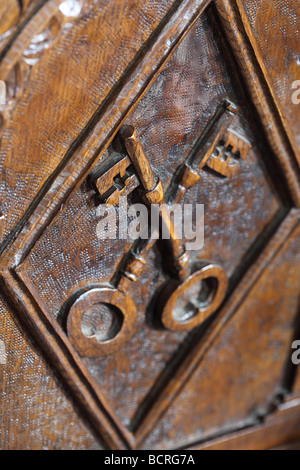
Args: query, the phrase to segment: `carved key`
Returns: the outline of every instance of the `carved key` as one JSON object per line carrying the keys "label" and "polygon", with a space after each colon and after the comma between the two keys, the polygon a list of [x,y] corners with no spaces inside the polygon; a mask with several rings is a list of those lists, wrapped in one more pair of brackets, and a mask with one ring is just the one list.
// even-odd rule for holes
{"label": "carved key", "polygon": [[[189,260],[181,243],[176,237],[174,227],[167,210],[164,198],[164,191],[160,179],[155,176],[148,160],[132,126],[127,126],[121,129],[120,134],[129,155],[137,171],[141,184],[142,191],[140,193],[143,201],[149,205],[154,204],[158,205],[164,209],[160,211],[160,218],[163,224],[167,225],[170,236],[170,241],[175,270],[176,268],[180,278],[185,278],[187,274],[186,270],[186,266]],[[114,277],[112,282],[120,289],[126,291],[128,286],[128,281],[136,281],[142,269],[146,262],[145,257],[157,240],[154,234],[156,228],[151,227],[150,232],[139,238],[133,245],[128,255],[126,255],[120,269]]]}
{"label": "carved key", "polygon": [[[202,169],[208,164],[221,142],[237,157],[244,159],[252,146],[247,141],[233,131],[228,129],[238,111],[238,107],[228,100],[224,100],[217,110],[213,120],[206,128],[196,143],[191,153],[183,164],[178,169],[175,174],[165,197],[161,187],[158,198],[153,197],[150,188],[154,185],[156,180],[139,141],[131,128],[121,132],[128,153],[138,169],[138,173],[144,187],[148,189],[148,203],[157,203],[170,205],[180,202],[185,193],[199,181]],[[226,273],[221,267],[213,264],[207,264],[197,271],[190,275],[189,264],[189,256],[180,240],[176,238],[174,228],[168,214],[162,211],[161,216],[162,222],[169,225],[170,241],[173,267],[177,273],[177,283],[172,294],[169,286],[163,291],[160,300],[161,305],[165,305],[162,312],[162,320],[165,326],[174,330],[192,327],[200,323],[208,316],[215,311],[222,301],[226,292],[228,280]],[[112,284],[125,293],[132,282],[136,282],[146,262],[146,255],[157,241],[150,232],[148,239],[142,237],[135,242],[128,254],[124,257],[119,269],[112,280]],[[173,310],[179,297],[194,286],[209,278],[216,278],[213,295],[213,299],[206,308],[202,308],[203,315],[195,315],[186,322],[177,322],[173,317]],[[228,170],[225,176],[232,176]],[[199,312],[202,310],[199,302]],[[148,174],[151,175],[150,184]]]}
{"label": "carved key", "polygon": [[152,203],[159,203],[163,196],[163,190],[159,178],[156,178],[141,145],[140,141],[136,138],[134,126],[123,126],[119,134],[125,145],[128,155],[115,159],[107,161],[102,167],[100,171],[93,174],[92,181],[97,189],[104,203],[115,205],[118,203],[121,196],[128,196],[131,192],[138,187],[143,190],[145,202]]}
{"label": "carved key", "polygon": [[251,148],[251,144],[246,139],[230,129],[228,129],[223,140],[220,141],[212,155],[207,162],[207,166],[216,172],[223,176],[231,178],[237,175],[240,168],[240,159],[245,160]]}
{"label": "carved key", "polygon": [[206,127],[204,131],[196,142],[190,153],[184,162],[177,168],[170,185],[166,193],[166,198],[169,204],[179,203],[187,191],[195,185],[200,179],[202,170],[207,164],[229,127],[238,111],[238,107],[226,98],[217,109],[213,118]]}
{"label": "carved key", "polygon": [[[173,281],[167,285],[160,296],[160,304],[157,309],[162,308],[162,323],[171,330],[182,330],[191,328],[201,323],[218,308],[224,297],[226,292],[228,280],[226,273],[221,267],[210,263],[205,263],[196,272],[190,273],[188,253],[181,241],[177,239],[173,225],[170,219],[162,188],[160,184],[161,189],[158,196],[154,189],[145,192],[144,197],[150,203],[160,203],[160,216],[163,223],[168,225],[170,237],[169,243],[172,255],[172,264],[176,273],[175,277],[172,269]],[[167,203],[179,202],[185,191],[197,183],[200,177],[199,172],[211,154],[207,155],[212,149],[224,131],[224,128],[232,118],[231,104],[223,110],[222,118],[230,106],[229,115],[219,121],[219,125],[206,135],[206,140],[202,142],[205,152],[203,158],[195,163],[196,155],[187,161],[191,164],[186,166],[177,174],[168,194]],[[130,251],[126,254],[121,264],[110,283],[120,291],[126,293],[131,283],[136,282],[146,263],[146,255],[157,241],[152,232],[154,228],[150,227],[150,233],[146,234],[148,238],[143,236],[134,242]],[[192,308],[193,314],[185,322],[174,319],[173,312],[177,300],[184,297],[190,289],[201,286],[208,279],[215,279],[211,292],[212,299],[203,303],[195,301]],[[121,133],[127,150],[132,160],[139,169],[143,186],[150,188],[157,181],[146,158],[140,143],[134,134],[129,135],[127,131]],[[143,173],[145,166],[148,172]]]}
{"label": "carved key", "polygon": [[[249,142],[229,128],[238,108],[227,99],[218,108],[213,120],[208,125],[198,140],[187,158],[176,171],[165,196],[161,182],[155,175],[132,126],[126,126],[121,129],[120,136],[128,154],[105,164],[101,171],[94,174],[93,181],[104,203],[117,204],[120,196],[130,194],[133,190],[138,188],[141,198],[148,204],[157,204],[163,209],[165,202],[170,206],[180,201],[186,192],[199,181],[202,169],[207,166],[224,176],[231,177],[235,175],[239,165],[238,159],[245,159],[251,147]],[[130,284],[137,281],[146,263],[147,254],[157,241],[150,224],[150,232],[136,240],[121,262],[109,285],[91,289],[78,298],[71,308],[67,322],[69,336],[83,355],[91,357],[110,354],[126,343],[135,332],[137,321],[137,313],[135,302],[127,293]],[[215,312],[221,304],[227,291],[228,276],[222,267],[212,263],[202,263],[196,271],[191,272],[189,265],[189,257],[183,244],[177,239],[168,211],[162,210],[160,217],[163,223],[168,224],[173,267],[176,273],[172,269],[171,278],[159,295],[156,311],[161,312],[161,322],[167,329],[179,331],[194,328]],[[82,316],[88,307],[99,303],[111,308],[112,318],[119,311],[124,320],[116,319],[112,328],[107,333],[103,343],[94,336],[88,338],[83,335],[81,328]]]}
{"label": "carved key", "polygon": [[100,172],[96,172],[92,177],[92,181],[96,187],[101,197],[103,203],[114,205],[118,204],[120,196],[127,196],[135,189],[139,186],[139,181],[135,173],[135,170],[129,157],[126,155],[120,159],[116,159],[104,163],[106,164],[102,167]]}

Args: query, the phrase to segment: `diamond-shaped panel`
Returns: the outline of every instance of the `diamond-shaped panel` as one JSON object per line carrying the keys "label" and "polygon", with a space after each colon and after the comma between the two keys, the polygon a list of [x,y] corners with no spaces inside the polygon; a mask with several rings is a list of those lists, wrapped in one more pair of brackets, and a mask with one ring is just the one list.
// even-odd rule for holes
{"label": "diamond-shaped panel", "polygon": [[[203,260],[209,260],[223,267],[231,279],[230,290],[234,287],[238,279],[254,261],[260,248],[258,242],[284,217],[286,196],[279,193],[272,165],[265,166],[272,153],[262,137],[258,123],[253,119],[251,108],[235,69],[235,63],[228,50],[224,48],[219,26],[210,8],[195,24],[173,55],[152,86],[126,120],[137,129],[144,149],[153,169],[160,177],[166,191],[177,168],[186,158],[224,100],[228,98],[241,109],[230,125],[230,132],[249,144],[246,154],[241,149],[238,156],[221,137],[217,158],[224,149],[233,155],[225,155],[222,161],[208,164],[201,172],[201,180],[185,196],[181,203],[197,202],[205,205],[205,243],[202,249],[191,253],[191,266]],[[147,262],[140,277],[125,293],[133,299],[137,309],[136,332],[125,346],[106,357],[89,357],[81,352],[81,359],[76,358],[76,372],[80,381],[79,368],[91,388],[106,399],[104,407],[117,423],[119,419],[130,431],[136,432],[151,406],[167,383],[173,372],[199,332],[171,332],[157,324],[155,301],[157,294],[168,277],[163,268],[165,259],[156,245],[147,256]],[[111,279],[123,254],[129,250],[131,243],[127,240],[99,240],[96,235],[99,218],[98,208],[99,202],[94,189],[88,179],[72,194],[16,270],[19,277],[29,290],[39,307],[71,354],[75,355],[65,333],[70,300],[89,287],[107,284]],[[85,316],[81,326],[87,337],[94,332],[93,321]],[[120,150],[113,144],[100,158],[99,165]],[[104,305],[100,316],[106,329],[112,328]],[[228,158],[237,171],[226,167]]]}
{"label": "diamond-shaped panel", "polygon": [[[200,19],[177,50],[164,70],[127,121],[137,126],[146,153],[155,171],[159,174],[166,189],[176,168],[188,153],[222,100],[228,96],[243,108],[232,124],[233,128],[250,141],[253,147],[234,178],[226,178],[208,170],[203,170],[200,182],[187,193],[183,201],[187,203],[194,201],[205,204],[205,244],[202,250],[192,253],[192,261],[210,259],[224,267],[229,276],[233,275],[252,246],[280,210],[281,202],[264,167],[261,149],[258,145],[255,124],[251,121],[240,85],[232,82],[230,70],[218,46],[219,34],[211,14]],[[126,241],[112,240],[100,241],[95,237],[98,218],[93,188],[87,182],[72,197],[37,243],[18,272],[45,311],[57,319],[65,303],[73,294],[86,286],[108,282],[111,278],[123,253],[129,249],[130,243]],[[83,358],[87,368],[126,425],[134,421],[147,396],[181,343],[185,341],[188,333],[174,333],[154,328],[150,321],[154,314],[151,301],[165,279],[159,264],[160,255],[156,247],[148,258],[148,262],[139,280],[128,294],[134,297],[139,315],[137,333],[125,347],[108,358]],[[111,148],[103,158],[115,151]]]}

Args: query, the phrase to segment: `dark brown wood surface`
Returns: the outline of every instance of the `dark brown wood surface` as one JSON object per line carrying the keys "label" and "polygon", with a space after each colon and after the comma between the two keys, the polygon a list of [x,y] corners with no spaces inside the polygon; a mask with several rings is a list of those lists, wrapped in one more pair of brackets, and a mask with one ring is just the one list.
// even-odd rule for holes
{"label": "dark brown wood surface", "polygon": [[[10,233],[29,207],[33,199],[41,190],[53,173],[61,163],[67,151],[71,148],[81,132],[104,103],[107,96],[117,84],[142,47],[167,13],[173,2],[169,0],[157,2],[98,2],[94,3],[88,0],[75,2],[75,7],[71,9],[72,3],[56,0],[45,4],[23,29],[3,58],[0,67],[0,79],[7,83],[7,106],[4,112],[6,122],[5,127],[1,132],[1,150],[5,156],[2,165],[2,177],[1,196],[4,217],[1,221],[1,240],[5,239]],[[27,165],[22,166],[25,158]]]}
{"label": "dark brown wood surface", "polygon": [[[272,448],[299,438],[299,371],[291,362],[291,346],[299,333],[299,203],[299,107],[291,102],[292,84],[297,78],[299,13],[296,0],[270,2],[266,0],[181,0],[114,1],[65,0],[0,2],[0,216],[1,256],[0,339],[6,354],[0,365],[0,449],[203,448]],[[116,205],[121,194],[128,194],[128,202],[205,204],[205,242],[202,248],[185,253],[187,238],[177,241],[171,224],[172,242],[134,243],[129,240],[98,240],[99,207],[106,201]],[[212,308],[199,307],[187,323],[173,316],[172,296],[181,302],[195,279],[205,284]],[[120,219],[125,214],[116,206]]]}
{"label": "dark brown wood surface", "polygon": [[1,19],[0,32],[0,53],[3,53],[6,47],[9,47],[9,44],[11,44],[15,37],[29,18],[37,11],[40,5],[39,0],[10,0],[8,1],[2,1],[0,5],[0,15]]}
{"label": "dark brown wood surface", "polygon": [[[217,105],[227,94],[239,101],[229,79],[224,61],[221,72],[221,53],[210,58],[211,69],[207,70],[198,59],[197,44],[206,43],[213,46],[210,20],[201,19],[179,47],[162,73],[127,121],[139,126],[139,133],[150,160],[160,177],[165,188],[169,185],[173,173],[214,113]],[[18,268],[18,272],[45,311],[57,316],[67,299],[84,286],[95,283],[103,283],[111,278],[116,269],[123,252],[129,250],[130,242],[119,240],[99,241],[95,236],[98,218],[93,189],[84,184],[65,205],[51,225],[44,233],[22,265]],[[281,209],[279,196],[266,179],[255,152],[259,152],[252,137],[254,150],[237,177],[229,180],[204,171],[201,180],[184,198],[184,203],[192,200],[204,203],[206,208],[206,241],[204,250],[193,253],[194,258],[218,261],[231,276],[239,268],[242,259],[255,241]],[[88,365],[96,379],[101,381],[101,390],[111,398],[113,407],[128,425],[159,376],[186,335],[158,330],[152,327],[154,311],[149,310],[145,299],[151,299],[164,281],[159,264],[159,253],[156,249],[147,260],[140,282],[132,286],[128,293],[136,296],[139,315],[139,334],[133,337],[126,350],[122,349],[116,354],[104,360],[94,360]],[[220,88],[208,89],[208,94],[213,93],[213,101],[209,95],[203,100],[203,83],[215,72],[215,63],[219,64],[213,83],[220,83]],[[252,197],[246,190],[250,180]],[[147,367],[147,383],[142,372]],[[174,147],[174,143],[182,139],[183,143]],[[59,244],[61,256],[55,255]],[[150,324],[145,323],[145,316],[149,316]],[[211,107],[207,109],[206,102],[211,102]],[[224,91],[226,76],[228,85]],[[205,108],[208,115],[204,121]],[[240,125],[246,135],[245,126]],[[102,379],[108,374],[107,382]],[[225,194],[231,194],[230,201]],[[220,212],[223,216],[219,223]],[[133,355],[134,361],[128,361]]]}
{"label": "dark brown wood surface", "polygon": [[296,394],[297,393],[300,394],[300,371],[298,367],[296,374],[295,381],[294,389]]}
{"label": "dark brown wood surface", "polygon": [[[299,151],[300,145],[299,129],[300,107],[292,101],[292,94],[297,90],[292,87],[294,81],[299,80],[300,57],[299,52],[299,28],[300,24],[299,13],[299,5],[292,0],[288,0],[284,3],[279,0],[272,1],[264,0],[238,0],[237,2],[245,29],[259,62],[266,81],[272,93],[281,118],[289,137],[290,142],[300,163],[300,155]],[[275,53],[269,51],[273,47]],[[274,37],[274,27],[276,32]]]}
{"label": "dark brown wood surface", "polygon": [[78,416],[78,408],[66,393],[58,379],[37,350],[36,344],[30,336],[24,333],[24,329],[16,319],[14,311],[1,299],[0,304],[0,338],[6,345],[6,365],[0,365],[0,375],[1,379],[0,392],[1,399],[0,442],[1,449],[5,450],[76,449],[101,449],[102,447],[94,435],[89,425],[82,415]]}
{"label": "dark brown wood surface", "polygon": [[299,403],[290,409],[288,405],[286,411],[283,405],[280,410],[269,418],[262,424],[250,427],[239,432],[229,433],[225,436],[192,447],[193,449],[202,450],[254,450],[277,449],[288,450],[291,446],[291,451],[295,445],[295,451],[299,445],[300,427],[300,412]]}
{"label": "dark brown wood surface", "polygon": [[[286,291],[292,292],[297,288],[299,276],[299,258],[297,258],[298,244],[294,237],[299,237],[299,227],[279,237],[278,242],[274,244],[274,252],[266,270],[253,274],[256,278],[251,287],[246,299],[238,309],[233,295],[229,304],[233,305],[231,309],[225,308],[224,327],[220,331],[220,317],[209,337],[205,336],[200,344],[201,354],[198,369],[169,409],[156,432],[152,434],[158,442],[167,437],[164,446],[169,447],[182,445],[188,437],[182,435],[183,426],[187,425],[187,429],[193,440],[204,440],[214,434],[218,427],[218,432],[223,433],[231,428],[233,423],[246,427],[257,422],[271,411],[277,399],[276,394],[285,388],[283,381],[285,367],[291,361],[289,348],[293,338],[295,314],[298,308],[297,301],[292,294],[285,296]],[[290,277],[286,277],[283,283],[278,266],[292,266]],[[155,445],[149,436],[148,446]],[[297,270],[297,276],[293,278],[294,270]],[[175,409],[180,409],[182,413],[176,413]],[[260,259],[258,265],[266,260]],[[243,290],[241,285],[239,295]],[[256,311],[256,316],[250,313]],[[199,415],[199,421],[194,418]],[[269,249],[273,248],[272,242]],[[197,431],[200,427],[202,432]],[[287,235],[288,240],[284,241]]]}

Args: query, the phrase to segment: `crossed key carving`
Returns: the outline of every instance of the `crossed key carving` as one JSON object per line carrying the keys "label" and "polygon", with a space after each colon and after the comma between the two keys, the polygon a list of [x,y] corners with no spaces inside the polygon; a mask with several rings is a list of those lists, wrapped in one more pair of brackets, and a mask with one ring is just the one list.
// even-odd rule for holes
{"label": "crossed key carving", "polygon": [[[200,178],[202,168],[207,167],[222,176],[232,178],[236,176],[240,168],[241,160],[245,160],[252,146],[248,140],[229,127],[235,115],[238,111],[238,107],[228,100],[224,100],[212,120],[207,126],[184,163],[177,170],[176,175],[177,181],[179,173],[182,179],[181,183],[190,187],[197,183]],[[101,198],[102,202],[114,205],[118,204],[120,196],[127,196],[143,184],[150,190],[154,184],[153,176],[148,183],[144,180],[143,173],[149,178],[149,167],[140,143],[135,137],[135,149],[131,156],[126,155],[106,162],[93,176],[92,180]],[[139,155],[133,163],[132,156],[135,154]],[[122,131],[130,133],[128,125],[126,130]]]}
{"label": "crossed key carving", "polygon": [[111,162],[103,168],[100,176],[97,176],[95,183],[97,189],[103,201],[108,204],[117,205],[121,196],[127,196],[135,190],[139,185],[139,181],[135,173],[135,170],[129,157],[126,154],[122,159],[115,162]]}
{"label": "crossed key carving", "polygon": [[[241,161],[245,159],[251,147],[248,141],[228,127],[239,109],[230,100],[225,100],[219,107],[212,121],[207,126],[187,158],[177,169],[174,174],[168,189],[165,193],[160,180],[154,173],[133,127],[124,125],[119,134],[124,147],[124,154],[119,158],[108,161],[91,175],[91,179],[103,203],[117,204],[121,195],[128,195],[137,189],[141,198],[147,205],[156,204],[161,208],[180,202],[187,191],[200,181],[202,169],[206,166],[225,177],[235,177]],[[142,236],[133,243],[129,252],[124,255],[117,270],[108,284],[86,289],[71,302],[66,324],[69,338],[81,355],[89,357],[105,356],[114,352],[127,343],[135,332],[137,325],[137,310],[134,300],[127,292],[132,283],[138,282],[141,273],[147,261],[147,254],[158,240],[152,233]],[[190,259],[183,243],[176,238],[172,221],[167,213],[161,210],[160,215],[162,224],[168,224],[170,256],[170,278],[159,294],[155,311],[160,314],[161,325],[169,330],[178,331],[191,329],[201,324],[217,310],[223,302],[228,287],[228,276],[222,267],[212,262],[204,262],[194,269],[190,266]],[[105,310],[110,319],[109,326],[105,332],[86,335],[82,328],[83,315],[92,314],[95,308]],[[178,314],[178,301],[183,307],[183,314]],[[192,299],[190,292],[198,292]]]}

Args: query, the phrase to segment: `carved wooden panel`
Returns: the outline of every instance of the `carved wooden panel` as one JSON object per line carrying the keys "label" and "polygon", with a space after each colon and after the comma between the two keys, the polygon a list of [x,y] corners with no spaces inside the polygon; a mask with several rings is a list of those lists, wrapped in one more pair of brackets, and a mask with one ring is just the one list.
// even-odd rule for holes
{"label": "carved wooden panel", "polygon": [[[268,248],[259,259],[254,268],[247,273],[244,280],[248,285],[249,293],[242,304],[239,291],[235,293],[221,315],[224,320],[219,319],[208,335],[204,335],[197,347],[197,352],[188,360],[191,362],[197,359],[198,369],[192,376],[186,371],[192,367],[187,360],[176,374],[183,375],[188,382],[176,398],[158,427],[145,442],[145,448],[161,446],[161,439],[166,439],[162,447],[173,448],[186,444],[187,439],[201,442],[213,436],[217,428],[220,435],[235,429],[239,422],[239,428],[257,424],[275,408],[284,387],[284,372],[287,364],[291,367],[289,347],[292,344],[298,301],[292,294],[297,287],[300,274],[299,251],[299,215],[295,213],[278,230]],[[283,281],[279,267],[289,274]],[[267,293],[273,291],[273,296],[268,298]],[[188,429],[187,435],[182,429]],[[180,408],[181,413],[175,413]]]}
{"label": "carved wooden panel", "polygon": [[0,369],[1,386],[0,391],[0,449],[16,450],[23,449],[31,450],[46,449],[101,449],[102,447],[94,435],[88,422],[78,415],[78,409],[68,395],[58,379],[37,351],[31,336],[25,335],[22,326],[16,320],[14,312],[0,299],[0,339],[5,346],[6,365],[1,362]]}
{"label": "carved wooden panel", "polygon": [[3,52],[6,47],[9,47],[10,41],[12,41],[15,34],[16,36],[17,34],[28,19],[39,7],[39,0],[11,0],[7,1],[1,1],[0,6],[0,15],[1,19],[0,32],[0,53]]}
{"label": "carved wooden panel", "polygon": [[[298,311],[299,275],[298,264],[300,191],[292,138],[294,120],[282,117],[285,105],[265,72],[264,53],[249,36],[249,26],[242,0],[229,0],[137,1],[50,0],[36,7],[35,2],[18,2],[18,8],[32,8],[22,20],[7,13],[7,28],[13,28],[0,61],[1,128],[1,294],[10,307],[3,306],[4,325],[26,350],[19,373],[24,382],[29,360],[41,371],[40,380],[30,373],[27,386],[38,399],[23,423],[35,418],[38,426],[50,427],[41,439],[33,428],[9,443],[10,435],[20,434],[17,424],[8,426],[8,413],[2,409],[5,434],[2,447],[35,446],[90,448],[170,448],[198,445],[221,434],[268,422],[269,416],[281,412],[280,404],[291,391],[291,376],[295,371],[289,359]],[[113,204],[119,217],[124,219],[125,209],[117,204],[125,194],[129,208],[136,201],[148,204],[197,203],[205,205],[205,244],[192,251],[186,249],[188,239],[178,240],[173,225],[161,215],[171,234],[171,240],[98,239],[97,233],[101,210],[106,202]],[[34,340],[55,371],[55,382],[46,366],[11,324],[10,311],[14,312],[19,329]],[[52,424],[41,418],[42,401],[54,417]],[[68,445],[65,435],[74,420],[74,435]],[[27,405],[30,393],[24,390],[20,413]],[[10,353],[7,364],[14,370],[16,358]],[[74,418],[76,412],[85,417],[84,424]],[[61,396],[60,407],[53,409],[53,403]],[[60,426],[64,415],[66,422],[64,432]],[[14,393],[9,384],[4,393]],[[65,393],[75,402],[65,402]],[[4,383],[8,380],[5,368]]]}
{"label": "carved wooden panel", "polygon": [[[5,106],[1,105],[1,174],[0,201],[2,216],[0,226],[1,241],[5,239],[28,210],[32,211],[31,203],[37,194],[41,195],[51,182],[59,165],[61,170],[81,132],[97,112],[99,118],[109,102],[105,101],[121,78],[128,77],[127,69],[137,58],[140,48],[153,41],[152,35],[172,5],[173,0],[137,2],[108,2],[104,0],[95,3],[89,0],[53,0],[44,5],[24,28],[2,60],[0,68],[0,80],[5,83]],[[24,140],[24,129],[28,137]],[[28,164],[23,167],[24,158]],[[38,108],[39,114],[34,113]]]}
{"label": "carved wooden panel", "polygon": [[[175,53],[152,87],[127,120],[138,128],[141,139],[150,161],[162,180],[163,186],[167,188],[176,169],[190,151],[205,127],[204,112],[211,113],[207,120],[212,119],[217,106],[228,95],[242,104],[242,91],[238,97],[233,87],[225,61],[221,70],[222,53],[213,41],[213,30],[217,27],[210,15],[199,20]],[[56,318],[65,315],[64,306],[80,290],[90,286],[103,284],[111,279],[123,254],[130,246],[127,241],[109,240],[102,242],[95,237],[98,218],[94,191],[87,182],[72,197],[42,236],[24,262],[16,271],[34,294],[36,300],[46,313],[51,313]],[[194,264],[202,259],[208,259],[223,265],[228,275],[233,275],[238,268],[242,258],[261,232],[280,210],[281,204],[276,192],[265,178],[257,156],[259,152],[246,118],[240,113],[233,127],[251,140],[255,149],[244,162],[237,177],[224,180],[220,176],[203,171],[201,182],[193,187],[183,200],[203,201],[206,205],[206,215],[208,228],[214,235],[207,234],[208,241],[203,252],[193,254]],[[125,349],[115,350],[115,354],[103,360],[99,351],[82,355],[87,367],[116,412],[126,425],[133,426],[153,387],[184,338],[183,333],[173,334],[147,324],[146,318],[155,323],[157,313],[146,304],[144,299],[149,299],[149,304],[164,282],[160,267],[155,260],[159,259],[159,250],[150,253],[139,280],[127,288],[126,295],[134,297],[139,317],[135,335],[130,340]],[[222,90],[210,89],[211,97],[203,94],[203,85],[208,75],[215,83],[222,76]],[[199,43],[208,43],[214,52],[205,59],[205,69],[198,58],[198,47]],[[243,196],[252,176],[254,196],[249,207]],[[224,213],[223,226],[214,222],[217,208]],[[257,205],[262,199],[266,207],[257,213]],[[126,300],[124,294],[117,304],[119,309]],[[219,63],[218,75],[213,76],[215,63]],[[142,370],[147,366],[147,386]],[[182,135],[183,144],[178,145],[178,132]],[[226,250],[217,247],[226,240]],[[124,325],[124,335],[129,340],[129,332]],[[188,57],[189,66],[184,62],[183,57]],[[207,63],[212,64],[212,70],[207,70]],[[73,314],[78,318],[78,310]],[[243,237],[246,230],[248,238]],[[228,86],[224,91],[224,82]],[[230,199],[224,195],[231,194]],[[231,225],[226,218],[230,217]]]}
{"label": "carved wooden panel", "polygon": [[[297,2],[290,0],[285,2],[260,0],[238,0],[237,2],[248,37],[256,53],[266,80],[274,95],[275,100],[295,153],[300,163],[300,155],[299,151],[300,145],[299,128],[300,108],[297,104],[299,93],[299,83],[294,84],[299,78],[300,57],[299,52],[300,29],[299,6]],[[274,50],[280,50],[280,54],[270,52],[270,48],[273,43]],[[274,28],[276,32],[276,42],[274,42]]]}

